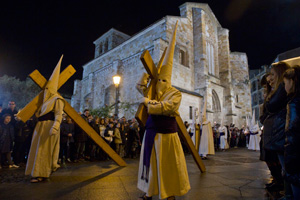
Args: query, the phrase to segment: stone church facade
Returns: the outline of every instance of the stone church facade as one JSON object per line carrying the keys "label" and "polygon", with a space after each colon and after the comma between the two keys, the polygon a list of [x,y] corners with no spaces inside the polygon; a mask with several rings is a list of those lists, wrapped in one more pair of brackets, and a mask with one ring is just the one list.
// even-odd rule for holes
{"label": "stone church facade", "polygon": [[[182,92],[182,101],[179,111],[183,120],[191,122],[191,117],[195,111],[197,116],[202,109],[204,97],[207,96],[207,117],[211,122],[216,121],[220,123],[223,115],[225,124],[235,123],[240,126],[245,123],[245,115],[251,115],[251,98],[247,57],[245,53],[231,52],[229,45],[229,30],[222,27],[207,4],[199,3],[186,3],[180,6],[180,16],[167,16],[151,25],[133,36],[130,36],[112,28],[95,41],[95,58],[83,66],[83,80],[76,80],[74,84],[74,90],[71,103],[76,110],[81,111],[86,108],[96,108],[113,104],[116,96],[115,89],[111,78],[118,73],[121,77],[120,90],[120,101],[130,103],[133,109],[138,108],[138,102],[141,96],[135,88],[136,82],[145,70],[139,58],[144,51],[148,49],[156,65],[167,46],[174,26],[178,19],[178,26],[172,78],[172,85]],[[121,111],[119,117],[124,115],[128,118],[134,117],[133,113]]]}

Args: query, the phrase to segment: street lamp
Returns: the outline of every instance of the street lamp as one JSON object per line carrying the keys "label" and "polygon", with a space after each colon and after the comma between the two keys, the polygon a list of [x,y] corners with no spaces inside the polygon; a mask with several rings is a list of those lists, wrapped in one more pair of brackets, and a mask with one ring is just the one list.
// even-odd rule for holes
{"label": "street lamp", "polygon": [[119,75],[115,75],[114,77],[113,75],[113,82],[116,88],[116,95],[115,110],[115,115],[118,119],[118,112],[119,106],[118,108],[119,98],[119,86],[121,78]]}

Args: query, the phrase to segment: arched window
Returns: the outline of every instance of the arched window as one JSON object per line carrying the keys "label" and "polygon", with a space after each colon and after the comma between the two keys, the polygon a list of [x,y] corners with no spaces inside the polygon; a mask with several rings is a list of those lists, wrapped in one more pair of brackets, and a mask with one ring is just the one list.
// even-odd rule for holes
{"label": "arched window", "polygon": [[221,112],[221,107],[220,103],[219,98],[215,90],[212,90],[212,95],[213,109],[214,112]]}
{"label": "arched window", "polygon": [[208,64],[209,71],[208,69],[209,74],[214,75],[215,75],[215,67],[214,52],[214,47],[210,42],[206,42],[206,52]]}

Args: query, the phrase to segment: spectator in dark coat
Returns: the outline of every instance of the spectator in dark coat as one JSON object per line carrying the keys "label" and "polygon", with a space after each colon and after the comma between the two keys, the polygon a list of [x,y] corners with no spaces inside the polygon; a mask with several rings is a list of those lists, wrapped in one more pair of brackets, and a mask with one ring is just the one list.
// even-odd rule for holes
{"label": "spectator in dark coat", "polygon": [[[282,62],[273,65],[270,72],[271,79],[270,84],[273,89],[271,93],[268,96],[265,103],[266,113],[267,111],[268,115],[264,121],[264,133],[263,137],[264,141],[264,148],[267,150],[276,152],[283,171],[285,171],[284,156],[285,131],[286,113],[286,106],[288,101],[287,94],[284,88],[283,79],[283,73],[290,67],[286,63]],[[285,197],[287,198],[291,198],[292,193],[290,184],[286,181],[284,181]]]}
{"label": "spectator in dark coat", "polygon": [[15,138],[14,143],[15,141],[13,153],[14,162],[17,166],[18,165],[21,163],[27,164],[26,163],[26,158],[28,154],[30,149],[30,145],[34,128],[35,126],[34,120],[32,119],[28,120],[25,124],[23,121],[17,119],[17,121],[15,125]]}
{"label": "spectator in dark coat", "polygon": [[[87,139],[87,135],[76,123],[75,128],[75,137],[76,149],[75,160],[73,161],[77,162],[79,160],[77,159],[83,160],[84,158],[84,151]],[[81,115],[83,119],[87,122],[88,122],[89,109],[85,109],[84,112],[85,113]]]}
{"label": "spectator in dark coat", "polygon": [[[0,161],[1,159],[1,155],[4,154],[5,154],[6,157],[9,165],[9,168],[18,168],[19,166],[13,164],[12,160],[11,159],[11,153],[13,149],[14,135],[14,128],[11,123],[10,125],[11,117],[9,114],[5,114],[4,116],[3,114],[3,123],[0,124]],[[0,167],[1,169],[1,164]]]}
{"label": "spectator in dark coat", "polygon": [[[74,143],[74,124],[69,116],[67,116],[65,121],[62,124],[61,122],[60,137],[60,152],[59,159],[64,163],[66,159],[69,162],[71,162],[70,153],[71,148]],[[63,157],[64,155],[65,159],[64,161]]]}
{"label": "spectator in dark coat", "polygon": [[294,199],[300,199],[300,67],[296,66],[293,68],[288,70],[284,73],[284,77],[285,89],[288,94],[290,100],[287,105],[286,127],[285,129],[286,139],[284,160],[285,158],[285,172],[286,170],[285,178],[291,183],[293,195]]}

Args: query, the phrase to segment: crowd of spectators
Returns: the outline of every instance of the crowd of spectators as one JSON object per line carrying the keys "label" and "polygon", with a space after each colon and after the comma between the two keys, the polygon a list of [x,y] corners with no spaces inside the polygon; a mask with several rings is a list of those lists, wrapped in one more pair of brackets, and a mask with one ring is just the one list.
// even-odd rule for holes
{"label": "crowd of spectators", "polygon": [[[0,126],[0,160],[1,162],[0,169],[4,166],[8,165],[9,168],[17,168],[21,165],[25,166],[27,161],[27,157],[30,149],[31,141],[36,122],[37,122],[34,116],[25,123],[16,118],[17,110],[16,105],[14,101],[10,101],[7,108],[2,110],[2,105],[0,105],[0,117],[1,121]],[[137,158],[141,144],[141,139],[144,133],[140,129],[139,125],[135,119],[128,120],[124,117],[117,119],[116,116],[103,118],[91,115],[89,110],[85,109],[81,116],[104,140],[112,148],[122,157],[127,158]],[[60,135],[60,144],[59,163],[63,164],[67,162],[80,162],[87,161],[108,160],[110,159],[104,151],[78,126],[72,120],[69,116],[63,114],[63,120],[61,124]]]}
{"label": "crowd of spectators", "polygon": [[269,73],[261,80],[261,84],[264,88],[264,94],[265,100],[263,106],[263,112],[260,118],[261,122],[264,126],[262,137],[262,147],[261,157],[266,163],[270,171],[273,178],[272,182],[266,184],[266,190],[278,192],[283,195],[282,199],[300,199],[300,101],[299,97],[300,66],[287,62],[280,62],[273,65]]}

